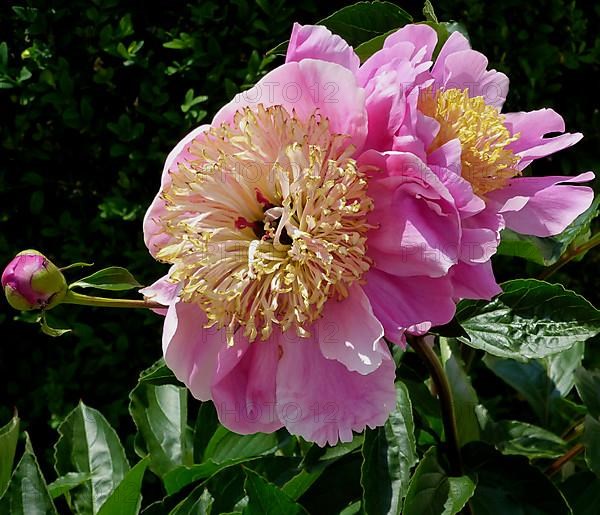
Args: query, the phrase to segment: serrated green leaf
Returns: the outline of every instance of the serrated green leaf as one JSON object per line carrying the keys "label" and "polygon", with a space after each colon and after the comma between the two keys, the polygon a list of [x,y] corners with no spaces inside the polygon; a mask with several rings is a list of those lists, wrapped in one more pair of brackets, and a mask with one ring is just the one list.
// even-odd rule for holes
{"label": "serrated green leaf", "polygon": [[390,2],[368,1],[363,1],[343,8],[317,23],[323,25],[347,41],[350,45],[355,47],[377,36],[402,27],[412,21],[412,16],[398,6]]}
{"label": "serrated green leaf", "polygon": [[600,332],[600,312],[584,298],[558,284],[552,284],[533,279],[519,279],[503,283],[503,293],[490,302],[482,301],[462,301],[457,308],[457,319],[468,334],[468,338],[460,338],[464,343],[497,356],[523,360],[529,358],[541,358],[573,347],[576,343],[584,341]]}
{"label": "serrated green leaf", "polygon": [[70,412],[58,428],[60,436],[55,448],[55,468],[60,476],[72,472],[88,474],[92,477],[80,486],[73,489],[71,493],[72,501],[75,512],[88,515],[98,513],[102,505],[123,479],[130,469],[122,446],[114,430],[108,423],[102,414],[80,402],[76,408]]}
{"label": "serrated green leaf", "polygon": [[401,514],[402,501],[408,489],[411,469],[418,462],[411,401],[406,386],[400,382],[396,382],[396,388],[397,400],[395,409],[390,415],[384,426],[366,432],[362,451],[363,455],[363,462],[361,470],[361,482],[363,489],[363,500],[362,504],[366,512],[372,514],[394,513]]}
{"label": "serrated green leaf", "polygon": [[41,471],[33,450],[28,434],[24,433],[26,440],[24,453],[13,473],[7,490],[0,500],[0,512],[9,515],[57,515],[56,509],[48,491],[47,485]]}
{"label": "serrated green leaf", "polygon": [[7,424],[0,428],[0,498],[3,494],[9,485],[19,433],[19,428],[20,422],[19,417],[15,414],[11,420]]}
{"label": "serrated green leaf", "polygon": [[150,460],[146,458],[137,463],[134,467],[130,469],[122,480],[102,505],[97,515],[137,515],[140,510],[142,498],[141,490],[143,477]]}
{"label": "serrated green leaf", "polygon": [[403,515],[411,515],[436,514],[453,515],[459,512],[472,496],[475,489],[475,484],[471,478],[465,476],[450,478],[439,463],[435,448],[430,448],[425,454],[415,471],[410,483],[402,511]]}
{"label": "serrated green leaf", "polygon": [[136,288],[140,288],[141,286],[129,271],[121,267],[108,267],[76,281],[70,285],[70,288],[92,288],[113,291],[123,291]]}
{"label": "serrated green leaf", "polygon": [[150,456],[149,468],[160,477],[179,466],[192,464],[191,433],[187,425],[187,388],[166,384],[155,384],[151,381],[164,377],[165,372],[162,364],[158,369],[155,365],[141,374],[138,384],[130,393],[129,411],[138,431],[135,438],[135,451],[141,457]]}
{"label": "serrated green leaf", "polygon": [[84,473],[78,473],[72,472],[58,478],[47,486],[52,499],[55,499],[70,491],[74,488],[81,485],[87,480],[91,479],[91,475]]}
{"label": "serrated green leaf", "polygon": [[494,442],[497,448],[505,455],[520,455],[528,457],[529,459],[550,458],[548,459],[556,458],[564,454],[568,449],[566,442],[561,438],[553,433],[543,428],[530,424],[519,421],[501,421],[494,424],[492,429]]}
{"label": "serrated green leaf", "polygon": [[247,505],[243,511],[243,515],[284,515],[307,514],[306,510],[287,496],[283,491],[260,475],[252,470],[245,468],[246,479],[245,484],[245,489],[248,495],[249,500]]}

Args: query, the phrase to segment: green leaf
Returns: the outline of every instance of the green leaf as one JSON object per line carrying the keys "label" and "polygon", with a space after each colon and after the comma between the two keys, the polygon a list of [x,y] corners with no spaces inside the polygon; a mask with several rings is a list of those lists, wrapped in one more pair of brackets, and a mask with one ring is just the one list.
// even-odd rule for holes
{"label": "green leaf", "polygon": [[43,333],[49,336],[54,337],[59,337],[72,331],[71,329],[66,329],[54,328],[48,325],[45,312],[43,312],[39,318],[40,328]]}
{"label": "green leaf", "polygon": [[361,470],[361,482],[363,489],[363,507],[368,514],[401,513],[402,501],[407,492],[411,469],[417,463],[416,445],[411,401],[406,386],[400,382],[396,382],[396,388],[397,400],[395,409],[384,426],[366,432],[362,451],[363,455],[363,462]]}
{"label": "green leaf", "polygon": [[93,263],[77,262],[71,264],[64,267],[61,267],[60,270],[62,272],[76,268],[82,268],[89,267],[93,266]]}
{"label": "green leaf", "polygon": [[60,437],[55,447],[55,467],[59,475],[64,475],[70,472],[76,472],[90,475],[90,480],[72,490],[72,501],[76,513],[87,514],[97,514],[104,502],[121,482],[129,470],[129,466],[122,446],[114,430],[100,413],[81,403],[71,412],[67,416],[58,428]]}
{"label": "green leaf", "polygon": [[259,433],[251,435],[238,435],[220,426],[209,442],[204,454],[204,461],[198,465],[179,467],[169,472],[162,478],[167,492],[170,495],[177,492],[187,485],[198,480],[208,478],[217,472],[227,467],[255,459],[260,456],[273,453],[278,447],[278,440],[276,435]]}
{"label": "green leaf", "polygon": [[482,301],[462,301],[457,308],[457,318],[469,336],[460,340],[466,344],[494,355],[522,360],[528,358],[540,358],[563,351],[597,334],[600,330],[600,312],[596,309],[584,298],[558,284],[551,284],[533,279],[518,279],[503,283],[503,293],[490,302]]}
{"label": "green leaf", "polygon": [[467,476],[449,478],[438,461],[435,448],[430,448],[426,453],[416,469],[409,486],[402,513],[406,515],[440,514],[447,515],[453,515],[459,512],[465,505],[475,490],[475,483]]}
{"label": "green leaf", "polygon": [[25,451],[12,476],[8,488],[0,501],[0,512],[11,515],[57,515],[56,509],[48,491],[47,486],[32,448],[29,436],[25,432]]}
{"label": "green leaf", "polygon": [[108,267],[72,283],[69,288],[91,288],[114,291],[122,291],[142,287],[129,271],[121,267]]}
{"label": "green leaf", "polygon": [[396,30],[392,30],[387,32],[370,39],[362,43],[355,48],[355,52],[359,57],[362,64],[371,56],[382,48],[386,38]]}
{"label": "green leaf", "polygon": [[588,471],[572,474],[560,487],[575,515],[597,515],[600,504],[600,479],[594,474]]}
{"label": "green leaf", "polygon": [[480,435],[480,428],[475,409],[479,402],[477,395],[471,384],[470,379],[464,371],[463,364],[457,353],[453,353],[449,341],[444,338],[440,338],[441,357],[453,397],[455,416],[457,423],[459,442],[461,446],[471,441],[478,440]]}
{"label": "green leaf", "polygon": [[83,484],[83,483],[91,478],[90,474],[82,473],[76,473],[72,472],[58,478],[47,486],[52,499],[55,499],[70,491],[74,488]]}
{"label": "green leaf", "polygon": [[529,459],[550,458],[548,459],[556,458],[564,454],[568,449],[566,442],[561,438],[550,431],[534,425],[519,421],[501,421],[493,425],[492,431],[494,443],[501,452],[506,455],[520,455],[528,457]]}
{"label": "green leaf", "polygon": [[211,494],[203,483],[197,487],[182,501],[172,510],[169,513],[169,515],[210,515],[214,500]]}
{"label": "green leaf", "polygon": [[356,46],[377,36],[402,27],[413,20],[410,14],[391,2],[363,1],[343,8],[317,23],[323,25],[344,39],[352,46]]}
{"label": "green leaf", "polygon": [[590,415],[596,418],[600,418],[600,371],[589,371],[583,368],[579,368],[575,374],[575,383],[578,394],[589,411]]}
{"label": "green leaf", "polygon": [[564,515],[572,513],[565,500],[554,484],[537,468],[529,464],[528,460],[521,456],[505,456],[490,446],[479,442],[471,442],[462,449],[463,457],[467,473],[471,476],[476,474],[478,478],[476,491],[470,501],[473,512],[479,515],[513,514],[524,515]]}
{"label": "green leaf", "polygon": [[560,395],[564,397],[568,395],[572,389],[575,383],[575,372],[580,367],[584,355],[585,347],[584,342],[578,342],[571,348],[556,354],[547,357],[542,360],[548,372],[548,376],[555,386]]}
{"label": "green leaf", "polygon": [[18,440],[20,422],[16,413],[11,420],[7,424],[0,428],[0,498],[6,490],[9,484]]}
{"label": "green leaf", "polygon": [[245,484],[245,489],[248,495],[249,501],[247,507],[243,510],[244,515],[284,515],[307,514],[306,510],[300,505],[296,503],[291,499],[279,488],[254,471],[245,468],[246,479]]}
{"label": "green leaf", "polygon": [[210,440],[219,426],[218,416],[213,403],[209,401],[201,404],[197,417],[194,431],[193,454],[194,462],[198,463],[203,461],[206,448]]}
{"label": "green leaf", "polygon": [[137,386],[131,392],[129,396],[130,400],[129,411],[138,430],[135,439],[135,451],[141,457],[150,456],[150,469],[161,477],[178,466],[192,464],[191,433],[187,425],[187,389],[169,384],[156,384],[152,382],[168,375],[164,364],[158,364],[141,373]]}
{"label": "green leaf", "polygon": [[585,446],[585,459],[591,471],[600,477],[600,421],[596,418],[586,414],[584,426],[583,442]]}
{"label": "green leaf", "polygon": [[431,0],[426,0],[423,9],[423,16],[424,14],[426,20],[437,24],[439,22],[434,10],[433,6],[430,1]]}
{"label": "green leaf", "polygon": [[123,479],[102,505],[97,515],[137,515],[140,510],[142,498],[141,490],[143,477],[150,460],[146,458],[139,462],[127,473]]}

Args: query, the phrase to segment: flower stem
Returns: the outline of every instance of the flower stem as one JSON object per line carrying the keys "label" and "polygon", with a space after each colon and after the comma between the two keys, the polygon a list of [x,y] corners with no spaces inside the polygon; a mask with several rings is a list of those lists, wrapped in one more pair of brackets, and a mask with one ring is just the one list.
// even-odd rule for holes
{"label": "flower stem", "polygon": [[146,300],[122,299],[117,299],[83,295],[69,290],[61,303],[100,307],[123,308],[143,308],[150,309],[167,308],[164,305],[154,302]]}
{"label": "flower stem", "polygon": [[591,249],[600,244],[600,233],[598,233],[584,244],[572,248],[566,251],[555,264],[546,269],[540,274],[539,279],[544,280],[552,275],[579,255]]}
{"label": "flower stem", "polygon": [[408,343],[425,363],[429,371],[439,398],[444,429],[446,437],[447,454],[449,462],[451,476],[462,476],[464,472],[458,437],[457,425],[454,410],[454,405],[450,386],[442,365],[436,353],[427,343],[424,337],[408,337]]}
{"label": "flower stem", "polygon": [[585,450],[584,444],[578,443],[572,447],[569,451],[555,460],[545,471],[548,476],[552,476],[558,472],[559,472],[563,465],[570,461]]}

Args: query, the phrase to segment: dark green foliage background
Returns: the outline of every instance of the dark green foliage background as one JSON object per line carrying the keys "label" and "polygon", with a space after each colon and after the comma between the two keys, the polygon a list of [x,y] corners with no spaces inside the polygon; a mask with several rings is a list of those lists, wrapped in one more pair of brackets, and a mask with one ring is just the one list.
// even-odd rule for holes
{"label": "dark green foliage background", "polygon": [[[75,261],[94,262],[98,268],[111,265],[127,266],[142,283],[149,283],[165,270],[148,256],[142,240],[141,219],[157,188],[164,158],[177,141],[194,126],[209,120],[220,106],[278,62],[263,58],[266,51],[287,38],[293,21],[313,23],[339,7],[328,2],[268,0],[138,2],[131,0],[68,0],[22,2],[2,2],[0,9],[0,41],[7,42],[7,63],[0,57],[0,263],[3,267],[17,251],[31,246],[44,252],[61,267]],[[160,319],[150,313],[114,312],[59,308],[48,316],[54,325],[74,328],[73,334],[55,340],[40,334],[36,324],[24,324],[3,301],[0,310],[0,423],[6,423],[16,406],[40,456],[43,467],[49,469],[49,454],[41,455],[56,439],[54,427],[80,398],[104,413],[123,438],[134,431],[127,412],[127,393],[135,384],[138,372],[160,357]],[[577,147],[533,166],[536,174],[569,174],[590,169],[599,171],[600,119],[597,89],[600,77],[600,7],[592,2],[561,1],[536,2],[471,0],[434,3],[440,20],[457,19],[468,29],[473,46],[487,54],[492,66],[508,74],[512,85],[506,110],[529,110],[551,105],[564,116],[570,130],[583,132],[586,137]],[[580,263],[568,265],[557,278],[598,305],[597,253]],[[520,277],[533,271],[524,261],[503,258],[498,261],[499,278]],[[420,20],[422,2],[398,2]]]}

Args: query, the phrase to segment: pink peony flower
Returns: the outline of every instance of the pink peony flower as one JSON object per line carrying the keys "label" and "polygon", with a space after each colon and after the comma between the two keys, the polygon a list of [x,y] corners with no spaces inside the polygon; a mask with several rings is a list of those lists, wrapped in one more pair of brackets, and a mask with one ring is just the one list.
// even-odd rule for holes
{"label": "pink peony flower", "polygon": [[[142,293],[167,306],[162,344],[166,363],[199,400],[213,400],[222,423],[238,433],[270,432],[284,426],[292,433],[321,445],[351,440],[353,432],[383,424],[395,404],[395,368],[383,334],[404,346],[404,333],[421,334],[452,319],[456,297],[487,297],[497,291],[489,260],[497,246],[500,232],[517,208],[541,213],[554,184],[538,188],[523,201],[498,196],[517,179],[480,177],[479,168],[467,177],[462,127],[444,122],[439,97],[454,116],[454,98],[444,97],[449,78],[463,78],[467,72],[452,67],[438,78],[430,60],[436,41],[435,32],[426,26],[409,26],[388,37],[384,48],[361,66],[352,47],[323,27],[294,25],[286,61],[219,111],[211,123],[195,129],[178,144],[166,159],[160,190],[143,220],[145,241],[154,258],[172,265],[167,275]],[[590,203],[587,188],[574,191],[578,205],[554,217],[554,226],[568,223]],[[458,89],[461,105],[484,111],[493,130],[502,116],[486,111],[489,102],[472,107],[471,96]],[[479,63],[476,78],[483,84],[505,84]],[[500,154],[497,162],[517,167],[516,155],[537,153],[521,149]],[[447,61],[457,42],[452,37],[439,55]],[[506,122],[508,145],[518,144]],[[473,154],[490,133],[474,142]]]}
{"label": "pink peony flower", "polygon": [[13,308],[24,311],[52,307],[62,300],[67,290],[67,286],[64,276],[57,267],[44,256],[35,250],[26,250],[16,255],[7,266],[1,275],[1,283],[8,302]]}

